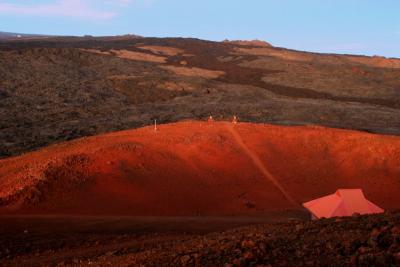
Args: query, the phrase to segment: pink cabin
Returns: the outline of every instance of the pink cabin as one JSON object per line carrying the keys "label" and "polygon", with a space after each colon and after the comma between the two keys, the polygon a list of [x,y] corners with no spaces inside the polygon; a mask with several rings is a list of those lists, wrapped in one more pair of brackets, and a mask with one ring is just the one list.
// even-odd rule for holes
{"label": "pink cabin", "polygon": [[373,203],[366,199],[361,189],[339,189],[333,194],[310,201],[302,204],[303,206],[309,210],[312,215],[312,219],[329,218],[334,217],[351,216],[354,214],[370,214],[381,213],[385,211]]}

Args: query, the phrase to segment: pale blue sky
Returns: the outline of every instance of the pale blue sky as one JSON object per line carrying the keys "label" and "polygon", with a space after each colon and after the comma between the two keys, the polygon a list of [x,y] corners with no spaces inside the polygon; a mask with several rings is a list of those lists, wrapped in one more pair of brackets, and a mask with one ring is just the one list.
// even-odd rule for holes
{"label": "pale blue sky", "polygon": [[394,0],[200,0],[70,0],[0,0],[0,31],[27,33],[37,33],[61,35],[114,35],[130,33],[146,36],[169,37],[194,37],[211,40],[236,39],[259,39],[268,41],[277,46],[309,51],[377,55],[392,57],[400,57],[400,0]]}

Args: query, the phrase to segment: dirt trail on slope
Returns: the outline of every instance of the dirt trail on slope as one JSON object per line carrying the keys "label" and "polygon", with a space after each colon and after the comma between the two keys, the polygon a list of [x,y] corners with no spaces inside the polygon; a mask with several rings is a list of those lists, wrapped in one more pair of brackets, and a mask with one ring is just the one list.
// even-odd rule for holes
{"label": "dirt trail on slope", "polygon": [[288,201],[292,203],[295,207],[299,207],[300,205],[299,203],[294,200],[294,199],[285,189],[279,182],[268,170],[257,154],[256,154],[247,147],[240,135],[236,130],[233,125],[231,125],[227,124],[227,128],[234,138],[237,143],[242,149],[249,157],[257,168],[258,168],[263,175],[274,184],[285,197]]}

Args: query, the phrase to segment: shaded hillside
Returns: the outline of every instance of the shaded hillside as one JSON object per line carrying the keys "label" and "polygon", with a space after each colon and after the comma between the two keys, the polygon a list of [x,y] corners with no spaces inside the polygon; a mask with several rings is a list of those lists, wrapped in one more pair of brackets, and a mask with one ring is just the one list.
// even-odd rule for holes
{"label": "shaded hillside", "polygon": [[222,43],[180,38],[141,38],[135,35],[111,37],[58,37],[32,40],[0,42],[0,157],[6,157],[37,149],[58,142],[118,130],[134,128],[150,124],[154,118],[161,122],[171,122],[186,119],[203,119],[211,114],[218,119],[231,118],[235,113],[243,121],[296,125],[301,124],[312,124],[382,133],[400,134],[400,60],[375,57],[346,56],[306,53],[272,47],[264,43],[239,41]]}
{"label": "shaded hillside", "polygon": [[0,211],[6,213],[80,214],[119,215],[159,215],[176,216],[258,214],[289,209],[302,210],[301,203],[332,193],[339,188],[361,188],[368,199],[385,209],[395,209],[400,207],[400,137],[376,135],[353,131],[301,126],[292,127],[245,123],[235,124],[219,122],[181,122],[174,124],[160,126],[156,132],[151,127],[119,132],[71,141],[18,157],[0,160]]}

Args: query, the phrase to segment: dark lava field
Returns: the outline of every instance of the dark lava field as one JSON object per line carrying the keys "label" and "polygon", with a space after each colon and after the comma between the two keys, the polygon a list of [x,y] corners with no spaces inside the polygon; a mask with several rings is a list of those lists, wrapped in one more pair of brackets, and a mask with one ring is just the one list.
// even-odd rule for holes
{"label": "dark lava field", "polygon": [[219,42],[177,38],[144,38],[136,36],[114,37],[47,37],[0,41],[0,157],[14,156],[59,142],[119,130],[136,128],[153,123],[156,118],[160,124],[188,119],[204,119],[211,115],[217,120],[230,120],[234,114],[242,121],[290,125],[316,124],[325,126],[396,135],[400,133],[400,60],[377,57],[307,53],[274,47],[267,43],[257,41]]}

